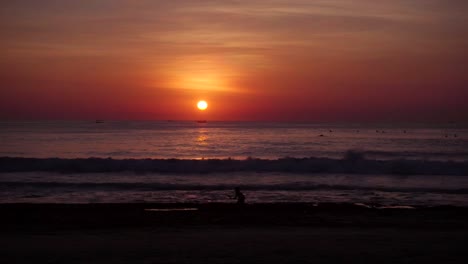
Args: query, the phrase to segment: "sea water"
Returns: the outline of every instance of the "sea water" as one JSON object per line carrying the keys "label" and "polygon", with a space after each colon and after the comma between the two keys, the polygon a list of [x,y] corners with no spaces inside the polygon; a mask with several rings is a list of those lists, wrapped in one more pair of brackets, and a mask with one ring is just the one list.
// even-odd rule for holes
{"label": "sea water", "polygon": [[[250,203],[285,202],[345,202],[388,205],[447,205],[468,206],[468,130],[466,126],[451,123],[442,125],[414,124],[325,124],[303,123],[230,122],[126,121],[106,121],[100,124],[93,121],[37,121],[33,122],[0,122],[0,157],[6,157],[37,158],[16,168],[11,159],[3,158],[0,163],[0,202],[58,202],[77,203],[110,202],[232,202],[233,188],[239,185]],[[180,163],[184,168],[157,170],[150,159],[164,160],[162,164],[184,160],[195,160],[194,166]],[[104,164],[112,159],[112,168],[94,170],[96,162]],[[72,167],[64,168],[62,162],[75,161]],[[353,162],[351,167],[342,168],[349,160]],[[44,165],[48,168],[39,170],[37,164]],[[124,162],[133,159],[132,166]],[[265,168],[265,159],[271,164]]]}

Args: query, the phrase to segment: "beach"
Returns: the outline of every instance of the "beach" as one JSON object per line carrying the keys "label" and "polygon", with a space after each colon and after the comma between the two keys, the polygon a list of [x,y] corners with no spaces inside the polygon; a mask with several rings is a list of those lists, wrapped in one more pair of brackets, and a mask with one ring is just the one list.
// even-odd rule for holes
{"label": "beach", "polygon": [[[448,126],[339,125],[303,123],[193,122],[108,121],[101,123],[56,121],[52,122],[5,122],[0,124],[0,133],[5,143],[0,151],[0,263],[341,263],[465,263],[468,259],[465,248],[468,241],[468,172],[467,140],[468,129]],[[239,207],[233,199],[235,187],[239,187],[248,204]],[[445,133],[458,135],[445,138]]]}
{"label": "beach", "polygon": [[426,208],[371,208],[349,204],[255,204],[240,206],[233,204],[140,204],[0,204],[2,213],[0,245],[3,263],[189,263],[335,263],[340,262],[359,263],[464,263],[468,258],[465,248],[468,235],[468,209],[445,206]]}

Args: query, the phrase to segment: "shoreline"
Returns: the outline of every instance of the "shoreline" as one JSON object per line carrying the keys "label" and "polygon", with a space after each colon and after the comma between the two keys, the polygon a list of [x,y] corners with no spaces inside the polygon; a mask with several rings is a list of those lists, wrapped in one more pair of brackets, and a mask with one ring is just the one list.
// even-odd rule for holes
{"label": "shoreline", "polygon": [[113,229],[137,227],[183,227],[206,226],[254,227],[269,226],[328,227],[332,228],[339,227],[375,228],[380,227],[405,228],[439,228],[444,229],[457,228],[468,229],[468,207],[440,206],[430,207],[386,208],[368,207],[346,203],[274,203],[238,205],[234,204],[220,203],[197,204],[193,203],[94,203],[86,204],[45,204],[23,203],[5,203],[0,205],[2,216],[0,220],[0,230],[4,231],[27,229],[33,230],[76,229]]}

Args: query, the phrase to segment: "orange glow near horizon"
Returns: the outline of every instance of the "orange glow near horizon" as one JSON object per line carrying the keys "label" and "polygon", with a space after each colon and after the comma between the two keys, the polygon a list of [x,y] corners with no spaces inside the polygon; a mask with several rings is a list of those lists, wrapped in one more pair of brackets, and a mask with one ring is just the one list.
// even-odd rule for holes
{"label": "orange glow near horizon", "polygon": [[170,88],[188,91],[207,92],[238,92],[237,88],[231,86],[230,79],[236,75],[234,69],[235,67],[224,62],[219,58],[211,56],[201,56],[197,55],[177,58],[165,69],[165,75],[167,80],[166,85]]}

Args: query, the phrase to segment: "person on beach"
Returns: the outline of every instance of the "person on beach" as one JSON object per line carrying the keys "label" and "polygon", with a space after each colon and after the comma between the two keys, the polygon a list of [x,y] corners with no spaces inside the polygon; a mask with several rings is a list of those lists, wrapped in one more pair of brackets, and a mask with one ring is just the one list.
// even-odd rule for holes
{"label": "person on beach", "polygon": [[233,199],[237,199],[237,204],[245,204],[245,195],[241,192],[239,187],[237,187],[234,189],[235,193],[235,197],[234,195]]}

